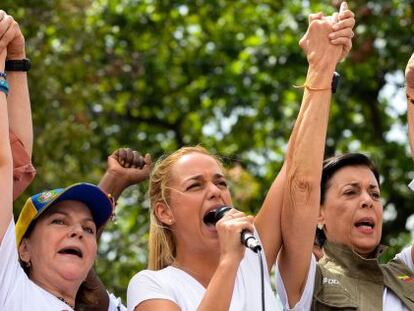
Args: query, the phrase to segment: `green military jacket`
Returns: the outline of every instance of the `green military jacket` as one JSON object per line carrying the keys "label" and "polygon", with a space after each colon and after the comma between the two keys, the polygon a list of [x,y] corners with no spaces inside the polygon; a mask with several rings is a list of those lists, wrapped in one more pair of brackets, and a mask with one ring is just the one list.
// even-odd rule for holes
{"label": "green military jacket", "polygon": [[405,264],[398,260],[394,259],[386,264],[379,264],[378,259],[379,251],[375,258],[367,259],[360,256],[347,247],[340,245],[326,242],[324,249],[325,255],[319,262],[317,266],[314,292],[312,304],[312,310],[324,311],[329,310],[337,310],[345,311],[349,310],[372,311],[383,311],[383,291],[385,286],[394,292],[406,306],[410,310],[414,310],[414,274]]}

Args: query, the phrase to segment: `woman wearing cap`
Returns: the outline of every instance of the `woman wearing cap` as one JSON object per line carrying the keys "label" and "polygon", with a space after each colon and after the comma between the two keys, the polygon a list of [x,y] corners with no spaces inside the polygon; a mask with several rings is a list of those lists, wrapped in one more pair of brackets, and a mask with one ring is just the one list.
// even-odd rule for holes
{"label": "woman wearing cap", "polygon": [[[279,259],[278,267],[280,272],[277,278],[277,288],[285,308],[289,310],[383,310],[403,311],[414,310],[414,277],[413,250],[411,246],[406,248],[387,264],[381,265],[377,260],[383,248],[379,245],[381,239],[383,214],[380,192],[379,174],[369,158],[362,154],[347,154],[334,157],[323,162],[324,147],[329,110],[328,107],[320,111],[319,118],[309,123],[309,128],[296,133],[296,141],[289,146],[287,158],[287,179],[282,216],[282,232],[284,243]],[[324,254],[318,263],[312,255],[315,227],[325,235]]]}
{"label": "woman wearing cap", "polygon": [[[149,249],[149,270],[139,272],[130,282],[127,294],[128,310],[144,311],[149,310],[261,310],[261,303],[260,265],[255,254],[240,244],[240,235],[243,229],[252,231],[260,241],[264,252],[263,264],[266,269],[264,291],[266,310],[279,310],[270,285],[268,272],[274,263],[281,243],[279,227],[284,168],[275,180],[258,214],[254,219],[234,209],[228,212],[213,226],[208,216],[219,207],[232,205],[232,200],[220,161],[201,147],[185,147],[162,159],[154,166],[150,179],[151,221]],[[333,70],[341,57],[346,55],[350,48],[354,21],[352,12],[347,10],[342,13],[336,31],[332,31],[332,25],[327,21],[310,28],[306,38],[306,53],[309,57],[309,72],[302,109],[313,107],[327,107],[330,99]],[[298,120],[299,124],[308,118],[316,118],[319,111],[311,111],[306,113],[302,110]],[[333,51],[340,53],[333,59],[327,54]],[[331,63],[318,62],[322,57],[327,57]],[[332,32],[333,36],[332,47],[328,38]]]}
{"label": "woman wearing cap", "polygon": [[[84,183],[74,185],[67,188],[43,192],[28,199],[15,226],[14,224],[12,202],[13,196],[13,163],[11,149],[8,139],[9,135],[8,110],[6,97],[8,90],[8,83],[4,80],[5,60],[8,52],[5,48],[9,43],[5,41],[14,39],[7,30],[16,30],[9,18],[3,16],[0,20],[0,30],[6,30],[0,41],[0,60],[0,138],[0,189],[2,189],[2,201],[0,205],[0,310],[74,310],[75,301],[82,283],[87,279],[95,258],[97,245],[96,238],[97,231],[102,228],[111,215],[113,209],[112,200],[99,188],[93,185]],[[149,158],[144,159],[130,150],[121,149],[108,158],[109,168],[101,183],[102,188],[112,192],[116,198],[129,184],[145,179],[149,172]],[[115,298],[108,307],[107,310],[122,310]],[[118,170],[113,164],[118,161],[128,169],[128,174],[118,165]]]}
{"label": "woman wearing cap", "polygon": [[[0,277],[2,281],[0,287],[0,306],[10,310],[69,310],[74,309],[75,299],[82,284],[87,277],[96,256],[96,234],[111,216],[113,211],[112,201],[101,189],[94,185],[80,182],[65,189],[56,189],[40,193],[29,198],[26,202],[17,221],[14,239],[13,220],[9,225],[0,245]],[[102,180],[106,189],[111,188],[116,194],[125,187],[111,182],[110,169]],[[107,310],[121,310],[119,303],[111,294]],[[94,306],[95,300],[83,301],[83,307]],[[146,164],[140,176],[148,175],[149,168]],[[126,163],[132,167],[139,166],[138,162],[130,162],[125,158]],[[109,162],[115,159],[118,153],[114,153],[110,158]],[[117,176],[116,180],[122,184],[123,178]],[[18,255],[16,249],[16,241],[19,246]],[[21,268],[17,259],[20,259]],[[137,173],[133,179],[137,179]]]}

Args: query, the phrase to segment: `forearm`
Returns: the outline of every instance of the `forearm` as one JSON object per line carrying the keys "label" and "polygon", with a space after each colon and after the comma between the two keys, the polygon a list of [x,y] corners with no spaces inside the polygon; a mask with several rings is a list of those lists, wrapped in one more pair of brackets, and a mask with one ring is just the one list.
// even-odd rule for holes
{"label": "forearm", "polygon": [[[0,205],[0,244],[1,242],[13,215],[12,210],[13,177],[11,148],[9,141],[9,124],[7,110],[7,105],[6,94],[2,91],[0,91],[0,165],[0,188],[2,192],[2,202]],[[4,72],[4,61],[5,55],[0,58],[0,72]]]}
{"label": "forearm", "polygon": [[411,153],[411,155],[414,161],[414,89],[407,87],[406,91],[407,99],[407,110],[408,130],[409,142]]}
{"label": "forearm", "polygon": [[11,129],[19,139],[23,142],[26,151],[31,157],[33,145],[33,131],[31,111],[29,91],[26,72],[16,72],[10,71],[8,74],[8,79],[10,90],[8,97],[8,113]]}
{"label": "forearm", "polygon": [[300,298],[302,287],[307,278],[319,208],[320,188],[320,182],[329,114],[331,95],[330,85],[334,70],[334,66],[322,66],[316,67],[310,66],[306,80],[306,84],[316,88],[326,89],[319,91],[305,90],[301,109],[290,139],[286,159],[286,180],[282,213],[282,231],[284,246],[279,260],[281,274],[287,290],[290,305],[293,306]]}
{"label": "forearm", "polygon": [[122,183],[122,178],[120,178],[117,174],[110,171],[106,171],[104,175],[101,179],[98,185],[102,190],[109,194],[113,197],[116,202],[122,193],[129,185],[123,182]]}
{"label": "forearm", "polygon": [[222,260],[219,264],[211,280],[210,281],[203,298],[197,310],[198,311],[208,311],[212,310],[221,311],[225,311],[229,310],[230,305],[235,284],[236,277],[239,264],[231,260]]}

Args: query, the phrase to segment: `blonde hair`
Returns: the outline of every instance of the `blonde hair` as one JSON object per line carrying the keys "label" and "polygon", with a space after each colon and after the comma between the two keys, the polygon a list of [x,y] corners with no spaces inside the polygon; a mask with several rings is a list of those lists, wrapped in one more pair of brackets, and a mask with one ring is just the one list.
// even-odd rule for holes
{"label": "blonde hair", "polygon": [[209,153],[204,147],[198,146],[183,147],[168,156],[160,158],[156,163],[151,173],[149,185],[150,205],[150,229],[148,246],[149,252],[148,269],[155,270],[160,270],[172,264],[176,255],[176,247],[173,234],[169,227],[160,221],[155,214],[154,209],[155,205],[160,202],[164,203],[169,207],[168,203],[170,194],[169,185],[172,177],[171,173],[173,167],[178,160],[184,156],[191,153],[200,153],[210,156],[215,159],[221,168],[223,167],[221,160],[216,156]]}

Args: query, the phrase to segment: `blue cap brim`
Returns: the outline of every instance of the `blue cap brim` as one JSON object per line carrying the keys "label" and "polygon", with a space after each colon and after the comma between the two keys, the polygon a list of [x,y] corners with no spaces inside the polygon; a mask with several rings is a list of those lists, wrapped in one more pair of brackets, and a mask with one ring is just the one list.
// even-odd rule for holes
{"label": "blue cap brim", "polygon": [[92,184],[84,183],[79,183],[69,187],[61,194],[54,200],[48,204],[48,208],[60,202],[70,200],[78,201],[82,202],[87,205],[90,210],[95,223],[96,227],[99,228],[106,223],[111,216],[113,211],[113,205],[111,201],[107,195],[100,189],[96,186]]}

